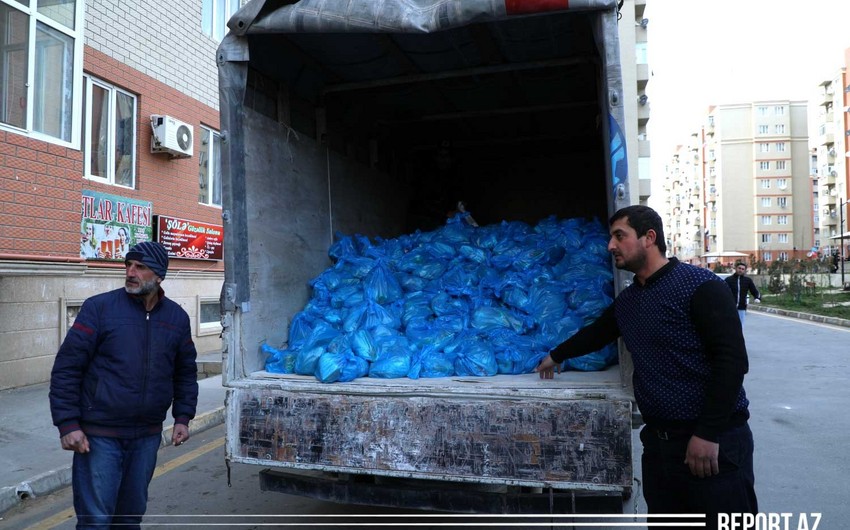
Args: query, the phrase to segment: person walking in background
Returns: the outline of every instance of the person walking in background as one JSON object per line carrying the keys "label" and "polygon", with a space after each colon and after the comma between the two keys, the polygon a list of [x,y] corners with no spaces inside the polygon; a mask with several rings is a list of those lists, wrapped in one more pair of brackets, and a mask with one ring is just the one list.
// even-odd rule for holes
{"label": "person walking in background", "polygon": [[51,374],[49,397],[53,423],[58,427],[62,449],[74,451],[72,470],[73,496],[78,528],[104,528],[112,525],[138,529],[147,505],[148,487],[154,471],[166,413],[171,407],[174,420],[171,442],[178,447],[189,439],[188,423],[195,415],[198,394],[196,356],[188,315],[179,304],[167,298],[160,285],[167,273],[168,255],[162,244],[146,241],[133,246],[125,257],[125,287],[87,298],[58,351]]}
{"label": "person walking in background", "polygon": [[[551,351],[535,369],[542,379],[551,379],[562,362],[597,350],[621,337],[632,356],[634,396],[645,423],[640,435],[643,446],[642,469],[644,494],[649,514],[694,513],[707,514],[706,527],[716,529],[718,513],[758,513],[754,483],[752,434],[748,424],[748,401],[742,384],[749,367],[742,329],[723,283],[712,271],[679,262],[675,257],[667,258],[661,217],[647,206],[630,206],[616,212],[609,221],[611,237],[607,246],[618,268],[634,273],[634,280],[597,319]],[[647,521],[670,523],[671,519],[652,519]]]}
{"label": "person walking in background", "polygon": [[735,266],[735,273],[727,277],[725,280],[730,289],[735,300],[741,325],[743,326],[746,314],[748,298],[748,294],[752,295],[755,302],[760,303],[761,296],[752,279],[745,275],[748,266],[742,262],[737,262]]}

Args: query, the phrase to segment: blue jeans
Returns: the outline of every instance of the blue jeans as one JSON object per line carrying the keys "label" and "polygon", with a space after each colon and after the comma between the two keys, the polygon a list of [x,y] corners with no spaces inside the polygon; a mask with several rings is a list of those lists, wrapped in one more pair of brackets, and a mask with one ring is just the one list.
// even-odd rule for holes
{"label": "blue jeans", "polygon": [[746,310],[742,310],[740,308],[738,311],[739,318],[742,325],[743,326],[745,320],[746,314]]}
{"label": "blue jeans", "polygon": [[135,439],[124,439],[96,436],[88,436],[91,452],[83,454],[74,453],[72,482],[75,511],[77,515],[77,529],[108,528],[113,524],[122,528],[139,528],[146,509],[149,484],[154,472],[161,434]]}
{"label": "blue jeans", "polygon": [[[661,439],[651,426],[645,426],[639,435],[643,444],[642,471],[644,494],[649,513],[667,514],[680,513],[706,513],[706,528],[716,528],[718,513],[758,513],[758,507],[754,486],[753,455],[754,443],[748,423],[719,434],[719,474],[704,478],[692,475],[688,466],[684,461],[690,434],[674,436],[667,440]],[[653,521],[650,517],[649,522],[672,522],[670,518]],[[700,519],[690,519],[690,522],[698,522]]]}

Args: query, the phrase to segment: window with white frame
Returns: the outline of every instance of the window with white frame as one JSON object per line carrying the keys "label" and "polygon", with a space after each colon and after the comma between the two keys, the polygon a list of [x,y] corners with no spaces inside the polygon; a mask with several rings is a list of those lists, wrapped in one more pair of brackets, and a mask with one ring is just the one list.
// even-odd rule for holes
{"label": "window with white frame", "polygon": [[786,168],[786,162],[788,161],[783,160],[779,160],[777,161],[776,162],[776,169],[779,170],[785,170]]}
{"label": "window with white frame", "polygon": [[778,236],[778,242],[781,243],[788,243],[789,238],[787,233],[779,233]]}
{"label": "window with white frame", "polygon": [[769,125],[759,125],[757,130],[758,132],[758,134],[768,134],[769,129],[768,126]]}
{"label": "window with white frame", "polygon": [[75,0],[29,1],[0,1],[0,92],[0,125],[28,133],[37,138],[73,145],[78,141],[79,106],[75,104],[80,88],[82,64],[84,2]]}
{"label": "window with white frame", "polygon": [[777,180],[777,185],[780,189],[784,189],[787,188],[788,183],[786,178],[781,178]]}
{"label": "window with white frame", "polygon": [[199,164],[199,202],[206,205],[221,206],[222,202],[222,182],[220,161],[221,143],[221,138],[219,133],[202,126],[198,160]]}
{"label": "window with white frame", "polygon": [[761,234],[761,242],[764,243],[770,243],[771,241],[771,234]]}
{"label": "window with white frame", "polygon": [[788,223],[788,216],[786,215],[781,215],[777,216],[777,223],[780,225],[787,225]]}
{"label": "window with white frame", "polygon": [[227,28],[226,24],[231,17],[240,7],[240,0],[202,0],[202,29],[203,33],[217,41],[221,41],[227,32]]}
{"label": "window with white frame", "polygon": [[762,197],[761,200],[761,206],[764,207],[770,207],[772,202],[770,197]]}
{"label": "window with white frame", "polygon": [[784,152],[785,150],[785,142],[777,142],[776,145],[776,151],[779,152]]}
{"label": "window with white frame", "polygon": [[772,220],[771,216],[767,215],[763,215],[762,217],[761,215],[761,224],[764,225],[770,225],[772,224]]}
{"label": "window with white frame", "polygon": [[762,258],[763,261],[767,262],[772,261],[772,253],[769,251],[763,251]]}
{"label": "window with white frame", "polygon": [[222,330],[221,323],[221,316],[220,301],[218,298],[197,296],[197,334],[200,336],[215,334],[219,334]]}
{"label": "window with white frame", "polygon": [[87,75],[84,78],[84,122],[82,143],[84,155],[84,169],[86,177],[106,183],[129,188],[135,187],[137,113],[135,96],[112,85]]}
{"label": "window with white frame", "polygon": [[769,144],[765,142],[766,143],[761,143],[759,144],[759,148],[760,152],[765,153],[769,152]]}
{"label": "window with white frame", "polygon": [[764,106],[760,106],[756,108],[759,116],[766,116],[768,112],[768,107]]}
{"label": "window with white frame", "polygon": [[778,134],[784,134],[785,132],[785,125],[783,124],[776,124],[775,127],[775,133]]}
{"label": "window with white frame", "polygon": [[777,205],[781,207],[786,207],[787,205],[787,197],[778,197],[777,200]]}
{"label": "window with white frame", "polygon": [[770,189],[771,187],[771,181],[768,179],[761,179],[761,185],[762,189]]}
{"label": "window with white frame", "polygon": [[767,161],[760,161],[759,164],[759,169],[762,170],[769,170],[770,168],[770,163]]}
{"label": "window with white frame", "polygon": [[788,261],[788,253],[784,251],[780,251],[782,252],[779,252],[779,260],[784,261]]}
{"label": "window with white frame", "polygon": [[774,109],[774,114],[777,116],[781,116],[785,114],[785,107],[783,106],[775,106]]}

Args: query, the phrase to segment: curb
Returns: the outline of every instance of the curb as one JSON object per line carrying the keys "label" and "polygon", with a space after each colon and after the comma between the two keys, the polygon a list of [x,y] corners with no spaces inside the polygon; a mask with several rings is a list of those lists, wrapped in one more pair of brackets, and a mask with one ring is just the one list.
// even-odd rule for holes
{"label": "curb", "polygon": [[[72,478],[71,465],[67,465],[41,474],[13,486],[0,488],[0,516],[7,511],[28,499],[47,495],[71,484]],[[190,434],[196,434],[220,425],[224,422],[224,407],[222,406],[202,414],[190,421]],[[173,425],[163,430],[161,439],[160,448],[170,444]]]}
{"label": "curb", "polygon": [[749,304],[747,308],[759,312],[783,316],[820,323],[844,327],[850,327],[850,320],[813,314],[770,307],[760,306],[753,304]]}

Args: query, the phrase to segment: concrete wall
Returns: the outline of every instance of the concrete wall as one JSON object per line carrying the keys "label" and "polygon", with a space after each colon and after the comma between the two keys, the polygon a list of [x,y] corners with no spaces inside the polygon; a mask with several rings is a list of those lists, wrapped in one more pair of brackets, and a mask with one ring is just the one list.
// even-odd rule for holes
{"label": "concrete wall", "polygon": [[[26,275],[0,274],[0,379],[0,390],[42,383],[48,380],[56,352],[82,301],[95,294],[123,286],[123,270],[94,270],[86,271],[78,265],[58,266],[33,264]],[[219,333],[213,328],[198,336],[198,297],[219,292],[223,279],[221,274],[179,272],[173,271],[175,278],[167,277],[163,285],[166,295],[179,303],[189,314],[198,353],[220,351]]]}

